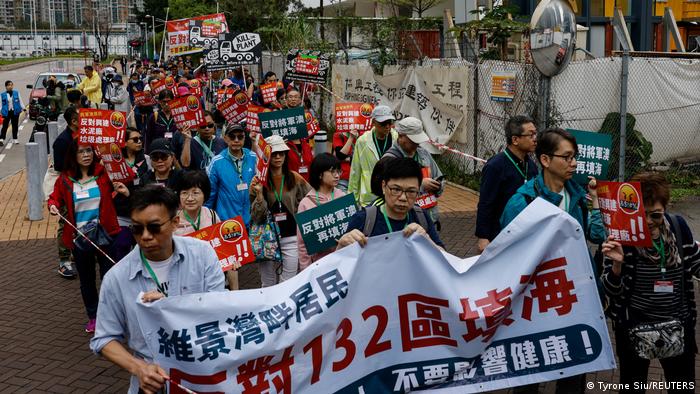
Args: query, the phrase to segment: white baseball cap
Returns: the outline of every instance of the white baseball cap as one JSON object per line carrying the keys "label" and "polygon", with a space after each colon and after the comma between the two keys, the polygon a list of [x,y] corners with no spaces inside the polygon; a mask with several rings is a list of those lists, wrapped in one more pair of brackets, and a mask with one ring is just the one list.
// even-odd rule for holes
{"label": "white baseball cap", "polygon": [[264,139],[271,147],[271,151],[272,153],[276,152],[289,151],[290,149],[286,144],[281,136],[277,135],[272,135]]}
{"label": "white baseball cap", "polygon": [[389,120],[396,120],[391,110],[388,106],[382,105],[377,105],[373,110],[370,117],[380,123]]}
{"label": "white baseball cap", "polygon": [[397,122],[395,128],[399,135],[405,135],[413,142],[417,144],[421,144],[429,141],[429,138],[425,132],[424,133],[422,122],[418,119],[414,117],[407,117]]}

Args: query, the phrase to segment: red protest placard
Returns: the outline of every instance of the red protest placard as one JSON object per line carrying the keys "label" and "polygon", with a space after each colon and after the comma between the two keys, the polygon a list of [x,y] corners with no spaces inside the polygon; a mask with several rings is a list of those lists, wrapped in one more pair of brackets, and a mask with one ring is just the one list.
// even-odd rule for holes
{"label": "red protest placard", "polygon": [[150,83],[151,91],[153,97],[157,97],[161,91],[168,89],[166,85],[166,84],[165,80],[163,80],[157,79],[159,80],[155,80]]}
{"label": "red protest placard", "polygon": [[601,213],[606,227],[612,236],[623,245],[645,247],[652,247],[652,242],[646,220],[646,216],[641,195],[641,187],[639,182],[618,182],[598,181],[597,191]]}
{"label": "red protest placard", "polygon": [[146,106],[152,106],[156,104],[156,100],[153,97],[150,92],[144,91],[139,91],[133,90],[134,100],[134,105],[139,107]]}
{"label": "red protest placard", "polygon": [[221,222],[192,233],[188,234],[188,236],[209,242],[216,252],[222,271],[227,271],[234,268],[234,266],[241,266],[256,260],[243,220],[240,215],[237,217]]}
{"label": "red protest placard", "polygon": [[177,86],[175,82],[175,79],[171,76],[167,76],[164,80],[165,87],[171,91],[172,91],[175,96],[177,96]]}
{"label": "red protest placard", "polygon": [[191,89],[189,90],[195,95],[201,98],[203,94],[202,89],[202,84],[200,80],[196,78],[195,79],[189,80],[188,83]]}
{"label": "red protest placard", "polygon": [[371,128],[371,115],[374,105],[369,103],[364,103],[354,102],[352,103],[336,103],[335,108],[336,130],[343,132],[353,130],[357,130],[361,133]]}
{"label": "red protest placard", "polygon": [[172,99],[169,104],[172,116],[178,127],[182,128],[188,126],[191,128],[196,128],[205,124],[203,109],[199,98],[193,94]]}
{"label": "red protest placard", "polygon": [[265,84],[260,86],[261,93],[263,100],[263,104],[269,104],[276,101],[276,94],[279,87],[278,82],[270,82],[272,83]]}
{"label": "red protest placard", "polygon": [[266,184],[267,180],[267,176],[270,158],[271,156],[271,146],[266,142],[262,136],[262,134],[258,134],[256,140],[256,144],[254,145],[254,149],[258,158],[257,165],[257,176],[259,180],[262,184]]}
{"label": "red protest placard", "polygon": [[79,111],[79,143],[95,145],[115,143],[121,147],[125,146],[126,124],[126,116],[125,112],[96,109],[81,108]]}
{"label": "red protest placard", "polygon": [[295,71],[298,73],[302,73],[312,75],[318,75],[319,71],[319,65],[320,63],[317,56],[305,55],[299,54],[296,59],[295,64]]}
{"label": "red protest placard", "polygon": [[317,133],[320,131],[320,125],[318,121],[309,111],[305,111],[305,119],[307,128],[308,136],[307,138],[311,138]]}
{"label": "red protest placard", "polygon": [[111,143],[109,144],[100,144],[96,146],[98,153],[109,176],[112,181],[126,183],[131,182],[135,176],[131,168],[126,162],[121,149],[116,143]]}
{"label": "red protest placard", "polygon": [[249,101],[247,95],[242,91],[237,91],[233,96],[219,105],[218,108],[228,123],[239,123],[247,119],[248,113],[248,107]]}
{"label": "red protest placard", "polygon": [[250,132],[261,133],[261,124],[259,119],[258,114],[262,112],[268,112],[269,110],[264,107],[260,106],[250,103],[248,105],[246,123],[247,130]]}

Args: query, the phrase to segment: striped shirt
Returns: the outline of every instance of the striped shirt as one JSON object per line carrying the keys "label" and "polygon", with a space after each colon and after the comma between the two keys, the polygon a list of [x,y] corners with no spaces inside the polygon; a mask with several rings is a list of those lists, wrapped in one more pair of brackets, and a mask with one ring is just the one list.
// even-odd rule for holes
{"label": "striped shirt", "polygon": [[73,182],[73,196],[76,228],[80,228],[92,221],[97,221],[99,217],[100,191],[95,176],[85,183]]}
{"label": "striped shirt", "polygon": [[[671,267],[666,267],[666,273],[662,276],[660,266],[644,261],[640,261],[636,266],[635,279],[631,287],[630,298],[630,308],[632,313],[642,318],[643,321],[664,321],[676,318],[681,320],[685,320],[689,312],[687,308],[680,307],[683,300],[681,295],[683,274],[681,264]],[[654,286],[659,281],[673,281],[673,292],[654,292]],[[625,258],[634,258],[633,254],[629,253]]]}

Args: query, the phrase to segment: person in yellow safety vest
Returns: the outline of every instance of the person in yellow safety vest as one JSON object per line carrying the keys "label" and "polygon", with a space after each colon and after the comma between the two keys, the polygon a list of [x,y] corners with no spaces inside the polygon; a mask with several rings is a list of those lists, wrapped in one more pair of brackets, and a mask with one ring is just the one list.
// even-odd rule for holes
{"label": "person in yellow safety vest", "polygon": [[86,95],[92,106],[93,106],[97,109],[102,101],[102,91],[101,86],[102,82],[97,72],[95,72],[93,67],[89,65],[84,67],[86,78],[83,79],[77,88],[85,95]]}

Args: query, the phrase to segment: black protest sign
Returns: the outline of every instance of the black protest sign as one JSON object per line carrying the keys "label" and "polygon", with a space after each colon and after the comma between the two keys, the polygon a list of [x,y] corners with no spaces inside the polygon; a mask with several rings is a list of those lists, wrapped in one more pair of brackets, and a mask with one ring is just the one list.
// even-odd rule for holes
{"label": "black protest sign", "polygon": [[262,57],[262,42],[259,34],[255,33],[223,33],[218,35],[218,47],[204,51],[205,59],[208,71],[226,70],[231,69],[245,65],[256,64],[260,64]]}
{"label": "black protest sign", "polygon": [[328,54],[324,54],[319,51],[311,50],[307,50],[291,49],[287,54],[285,69],[285,77],[287,80],[311,83],[325,85],[330,69],[330,58]]}
{"label": "black protest sign", "polygon": [[216,24],[212,23],[217,21],[206,21],[190,19],[188,22],[190,46],[195,47],[208,49],[217,48],[218,46],[218,36],[220,33],[221,25],[220,21]]}

